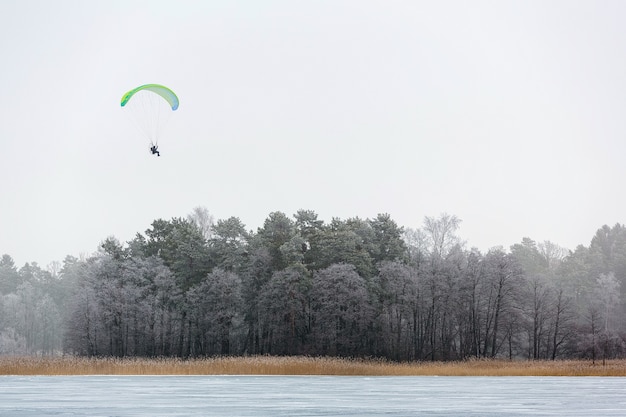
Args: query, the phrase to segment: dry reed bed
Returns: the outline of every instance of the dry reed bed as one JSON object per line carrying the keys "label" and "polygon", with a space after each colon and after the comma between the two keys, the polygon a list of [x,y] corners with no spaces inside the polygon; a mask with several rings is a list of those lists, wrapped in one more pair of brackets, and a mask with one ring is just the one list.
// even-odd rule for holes
{"label": "dry reed bed", "polygon": [[493,360],[473,360],[458,362],[422,362],[398,363],[381,360],[349,359],[318,357],[286,357],[252,356],[250,357],[222,357],[186,360],[167,358],[154,359],[134,358],[30,357],[0,357],[0,375],[305,375],[376,376],[626,376],[626,360],[611,360],[606,363],[574,360],[560,361],[515,361]]}

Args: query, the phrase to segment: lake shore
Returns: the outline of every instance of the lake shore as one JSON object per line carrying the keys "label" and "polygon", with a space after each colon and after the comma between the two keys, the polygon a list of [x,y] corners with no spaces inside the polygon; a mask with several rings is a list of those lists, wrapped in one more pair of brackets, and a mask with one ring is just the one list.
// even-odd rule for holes
{"label": "lake shore", "polygon": [[294,356],[288,357],[257,356],[243,357],[220,357],[184,360],[175,358],[89,358],[65,356],[61,357],[19,357],[5,356],[0,358],[0,375],[326,375],[349,376],[622,376],[626,376],[626,360],[612,360],[591,362],[582,360],[542,361],[473,360],[446,362],[409,362],[397,363],[384,360]]}

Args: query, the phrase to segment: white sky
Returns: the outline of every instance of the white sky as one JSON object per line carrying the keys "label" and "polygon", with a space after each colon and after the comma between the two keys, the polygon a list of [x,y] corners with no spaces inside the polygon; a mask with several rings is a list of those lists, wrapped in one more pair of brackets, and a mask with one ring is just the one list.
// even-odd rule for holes
{"label": "white sky", "polygon": [[[205,206],[218,220],[236,216],[255,231],[272,210],[291,215],[301,208],[315,210],[323,220],[353,217],[371,218],[386,211],[400,226],[420,228],[424,217],[447,212],[463,219],[459,235],[482,251],[497,245],[509,246],[527,236],[538,241],[549,240],[571,249],[588,243],[600,225],[626,221],[626,197],[623,186],[626,170],[626,1],[370,1],[131,1],[0,0],[0,179],[0,254],[9,253],[19,266],[34,260],[41,265],[95,251],[101,241],[112,234],[124,242],[145,231],[156,218],[184,217],[196,206]],[[149,155],[148,144],[118,106],[123,93],[145,82],[171,86],[181,103],[160,140],[161,158]]]}

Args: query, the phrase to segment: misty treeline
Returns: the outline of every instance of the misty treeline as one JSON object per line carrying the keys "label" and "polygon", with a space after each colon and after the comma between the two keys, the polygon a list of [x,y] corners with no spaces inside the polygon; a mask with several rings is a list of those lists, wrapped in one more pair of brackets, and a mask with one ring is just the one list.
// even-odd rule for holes
{"label": "misty treeline", "polygon": [[457,235],[461,220],[453,216],[426,217],[420,229],[400,228],[386,213],[371,219],[333,219],[328,224],[318,219],[316,212],[301,210],[292,217],[273,211],[256,232],[248,231],[237,217],[215,221],[205,208],[196,208],[188,217],[154,221],[149,229],[125,244],[112,237],[102,242],[98,252],[81,260],[70,256],[44,270],[33,262],[18,269],[8,254],[0,260],[0,353],[49,355],[62,353],[92,356],[165,356],[186,357],[257,354],[286,355],[374,356],[397,360],[450,360],[491,357],[542,359],[623,357],[625,353],[624,297],[626,274],[626,228],[620,224],[599,228],[588,247],[580,245],[572,252],[547,241],[539,243],[527,238],[507,249],[495,248],[485,253],[466,248]]}

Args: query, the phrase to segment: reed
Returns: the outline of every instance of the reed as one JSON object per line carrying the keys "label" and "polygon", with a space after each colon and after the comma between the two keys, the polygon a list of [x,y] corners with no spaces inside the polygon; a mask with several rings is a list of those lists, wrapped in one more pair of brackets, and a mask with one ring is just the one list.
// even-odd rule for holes
{"label": "reed", "polygon": [[0,375],[326,375],[349,376],[622,376],[626,376],[626,360],[608,360],[604,364],[581,360],[539,361],[473,360],[454,362],[412,362],[398,363],[385,360],[295,356],[291,357],[254,356],[238,357],[218,357],[186,360],[173,358],[104,358],[64,357],[6,357],[0,357]]}

